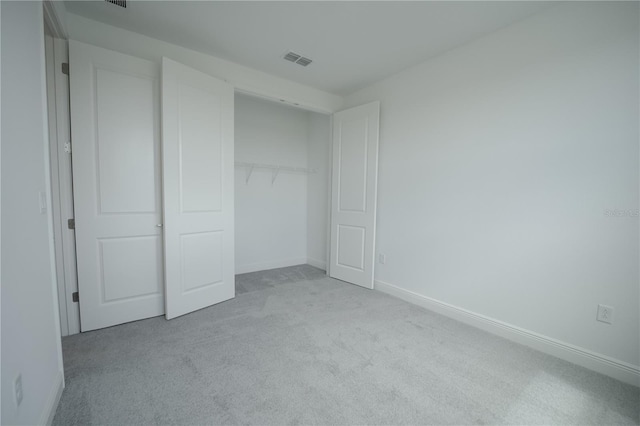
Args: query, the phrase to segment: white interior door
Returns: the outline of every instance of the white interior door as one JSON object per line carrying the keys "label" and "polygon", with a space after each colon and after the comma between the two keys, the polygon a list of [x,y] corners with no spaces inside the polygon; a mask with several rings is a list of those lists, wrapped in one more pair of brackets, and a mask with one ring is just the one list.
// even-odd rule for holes
{"label": "white interior door", "polygon": [[85,331],[164,314],[163,272],[161,224],[159,93],[159,71],[156,64],[123,54],[73,41],[69,41],[71,120],[73,147],[73,168],[78,280],[80,299],[81,330]]}
{"label": "white interior door", "polygon": [[369,288],[373,287],[376,210],[379,119],[379,102],[374,102],[336,113],[333,118],[333,159],[331,213],[331,241],[329,273],[331,277]]}
{"label": "white interior door", "polygon": [[234,90],[232,85],[163,57],[162,70],[163,173],[164,191],[166,302],[166,315],[168,319],[235,297],[234,250]]}

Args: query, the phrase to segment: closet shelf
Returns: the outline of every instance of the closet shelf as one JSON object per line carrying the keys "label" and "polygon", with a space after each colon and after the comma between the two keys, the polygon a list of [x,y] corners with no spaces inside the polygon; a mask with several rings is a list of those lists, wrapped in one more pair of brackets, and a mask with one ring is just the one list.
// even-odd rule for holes
{"label": "closet shelf", "polygon": [[281,165],[267,164],[261,163],[239,162],[235,162],[235,167],[244,167],[246,170],[246,183],[248,184],[250,178],[252,174],[254,169],[267,169],[272,171],[272,186],[275,181],[279,173],[282,171],[286,172],[303,173],[307,174],[316,173],[316,169],[305,168],[301,167],[294,167]]}

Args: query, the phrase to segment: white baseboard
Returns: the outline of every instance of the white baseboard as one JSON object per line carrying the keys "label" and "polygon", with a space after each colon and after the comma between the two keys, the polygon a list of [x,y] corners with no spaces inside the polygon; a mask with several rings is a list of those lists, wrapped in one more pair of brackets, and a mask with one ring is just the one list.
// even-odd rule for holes
{"label": "white baseboard", "polygon": [[41,414],[40,419],[38,424],[47,426],[51,425],[57,409],[64,388],[63,373],[62,371],[59,371],[45,404],[45,406]]}
{"label": "white baseboard", "polygon": [[241,274],[253,272],[273,269],[292,266],[303,264],[307,264],[307,258],[296,258],[294,259],[288,259],[256,263],[252,264],[242,265],[236,265],[235,270],[235,274]]}
{"label": "white baseboard", "polygon": [[326,271],[326,262],[312,258],[307,258],[307,259],[306,263],[317,268],[321,269]]}
{"label": "white baseboard", "polygon": [[424,296],[388,283],[376,280],[374,285],[375,289],[409,302],[481,329],[562,359],[636,386],[640,386],[640,367],[564,342],[479,314],[467,310],[435,299]]}

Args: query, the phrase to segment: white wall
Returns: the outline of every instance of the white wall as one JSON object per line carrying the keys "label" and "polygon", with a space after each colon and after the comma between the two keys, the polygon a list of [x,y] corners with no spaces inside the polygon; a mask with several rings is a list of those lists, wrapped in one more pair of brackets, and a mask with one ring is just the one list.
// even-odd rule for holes
{"label": "white wall", "polygon": [[343,101],[341,97],[227,61],[208,55],[112,26],[69,13],[66,17],[66,23],[71,39],[80,41],[153,61],[159,64],[163,55],[172,59],[211,75],[225,80],[234,85],[237,89],[273,99],[283,100],[291,104],[297,104],[310,110],[325,112],[332,112],[339,108]]}
{"label": "white wall", "polygon": [[[377,264],[376,279],[412,292],[635,366],[640,365],[638,217],[607,217],[606,209],[632,210],[633,216],[639,207],[639,65],[638,3],[608,2],[569,2],[458,48],[355,93],[346,100],[347,107],[381,99],[381,111],[377,251],[387,254],[387,264]],[[614,325],[596,322],[596,307],[600,303],[615,307]]]}
{"label": "white wall", "polygon": [[317,171],[308,176],[307,196],[307,251],[308,263],[322,269],[326,269],[328,229],[329,171],[330,162],[331,128],[330,116],[316,113],[309,113],[308,138],[308,167]]}
{"label": "white wall", "polygon": [[[1,424],[35,424],[47,422],[61,392],[63,381],[59,322],[53,268],[53,253],[51,215],[40,213],[38,195],[40,191],[49,192],[44,65],[44,41],[42,3],[38,2],[1,2],[2,60],[1,174],[2,235],[1,262]],[[13,383],[18,374],[22,375],[24,398],[19,408],[15,405]]]}

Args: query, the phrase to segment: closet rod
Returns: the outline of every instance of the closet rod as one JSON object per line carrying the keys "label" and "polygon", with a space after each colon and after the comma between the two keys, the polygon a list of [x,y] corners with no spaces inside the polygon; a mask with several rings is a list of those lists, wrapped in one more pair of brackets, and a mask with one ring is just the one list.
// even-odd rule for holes
{"label": "closet rod", "polygon": [[272,170],[272,184],[274,183],[280,171],[295,172],[310,174],[318,172],[316,169],[278,165],[260,163],[240,162],[235,162],[236,167],[246,167],[246,183],[248,184],[250,178],[252,173],[255,168],[268,169]]}

